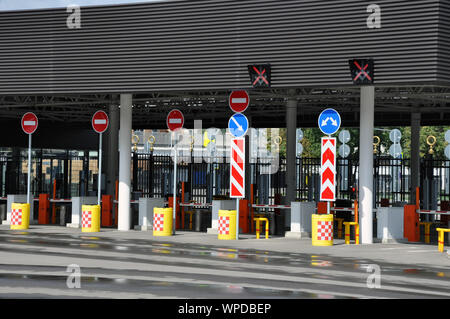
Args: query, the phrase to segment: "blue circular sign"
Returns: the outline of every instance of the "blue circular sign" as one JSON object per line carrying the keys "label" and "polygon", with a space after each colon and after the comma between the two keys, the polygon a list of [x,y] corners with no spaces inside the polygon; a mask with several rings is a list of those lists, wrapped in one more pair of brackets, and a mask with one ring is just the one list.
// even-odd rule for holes
{"label": "blue circular sign", "polygon": [[319,129],[325,134],[327,135],[331,135],[335,133],[339,130],[341,123],[341,118],[339,114],[336,110],[329,108],[327,109],[326,109],[319,115],[318,122]]}
{"label": "blue circular sign", "polygon": [[248,120],[245,115],[244,115],[240,113],[236,113],[229,119],[228,126],[230,132],[233,136],[237,138],[241,137],[245,135],[248,129],[249,125]]}

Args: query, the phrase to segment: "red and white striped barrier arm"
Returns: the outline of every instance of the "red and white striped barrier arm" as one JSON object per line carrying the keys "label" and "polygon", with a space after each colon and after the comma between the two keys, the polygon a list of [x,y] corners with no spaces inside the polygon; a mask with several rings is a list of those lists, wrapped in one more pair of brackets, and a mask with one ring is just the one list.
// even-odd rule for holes
{"label": "red and white striped barrier arm", "polygon": [[58,203],[69,203],[73,201],[70,199],[49,199],[49,202]]}
{"label": "red and white striped barrier arm", "polygon": [[[130,200],[130,203],[133,204],[139,204],[139,200]],[[117,204],[120,202],[117,200],[113,200],[114,205],[115,204]]]}
{"label": "red and white striped barrier arm", "polygon": [[[330,211],[347,211],[354,212],[354,207],[332,207],[331,206]],[[376,207],[374,210],[373,208],[373,212],[377,212],[377,211]],[[317,206],[315,209],[317,210]]]}
{"label": "red and white striped barrier arm", "polygon": [[285,209],[289,209],[292,207],[289,205],[276,205],[260,204],[252,204],[252,207],[255,208],[268,208]]}
{"label": "red and white striped barrier arm", "polygon": [[329,209],[332,211],[349,211],[353,212],[354,211],[354,207],[333,207]]}
{"label": "red and white striped barrier arm", "polygon": [[197,203],[193,202],[195,203],[180,203],[179,205],[183,207],[212,207],[212,204],[206,203]]}
{"label": "red and white striped barrier arm", "polygon": [[416,210],[417,213],[424,214],[433,214],[446,215],[450,215],[450,211],[446,211],[430,210]]}

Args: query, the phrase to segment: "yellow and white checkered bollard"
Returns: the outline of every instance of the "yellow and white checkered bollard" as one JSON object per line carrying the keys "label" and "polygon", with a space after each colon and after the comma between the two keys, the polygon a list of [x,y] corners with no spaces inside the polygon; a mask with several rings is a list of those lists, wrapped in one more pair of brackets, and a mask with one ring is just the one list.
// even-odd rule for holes
{"label": "yellow and white checkered bollard", "polygon": [[82,232],[100,232],[100,205],[82,205]]}
{"label": "yellow and white checkered bollard", "polygon": [[235,210],[219,210],[218,231],[218,239],[221,240],[229,240],[236,239],[236,219],[237,211]]}
{"label": "yellow and white checkered bollard", "polygon": [[333,246],[333,214],[312,214],[312,246]]}
{"label": "yellow and white checkered bollard", "polygon": [[173,225],[173,208],[160,208],[154,207],[153,224],[153,236],[173,236],[173,231],[172,227]]}
{"label": "yellow and white checkered bollard", "polygon": [[25,230],[29,228],[30,212],[30,204],[26,203],[25,204],[17,203],[12,203],[11,208],[11,216],[10,229],[13,230]]}

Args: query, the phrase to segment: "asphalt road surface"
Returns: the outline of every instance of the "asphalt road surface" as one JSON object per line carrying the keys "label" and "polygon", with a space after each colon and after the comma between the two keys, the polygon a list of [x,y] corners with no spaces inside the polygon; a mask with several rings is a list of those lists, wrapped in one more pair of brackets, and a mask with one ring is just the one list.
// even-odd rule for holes
{"label": "asphalt road surface", "polygon": [[417,268],[413,265],[383,263],[373,264],[369,261],[334,256],[279,252],[251,249],[226,249],[227,242],[220,246],[180,243],[167,243],[150,239],[133,239],[97,237],[87,234],[51,234],[22,231],[1,230],[0,235],[0,298],[133,298],[203,298],[207,299],[276,298],[298,298],[302,299],[319,298],[450,298],[450,267]]}

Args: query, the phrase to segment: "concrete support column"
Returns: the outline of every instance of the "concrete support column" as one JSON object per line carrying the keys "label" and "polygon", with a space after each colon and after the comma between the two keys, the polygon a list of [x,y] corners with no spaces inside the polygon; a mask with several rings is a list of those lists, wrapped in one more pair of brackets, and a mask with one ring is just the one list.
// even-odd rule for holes
{"label": "concrete support column", "polygon": [[360,132],[359,155],[359,207],[361,244],[373,244],[373,142],[374,122],[375,86],[365,86],[361,87],[360,104]]}
{"label": "concrete support column", "polygon": [[118,201],[119,199],[118,208],[118,230],[126,231],[130,230],[131,218],[130,210],[131,188],[131,148],[132,126],[132,94],[121,94],[120,99],[120,120],[119,143],[119,192]]}
{"label": "concrete support column", "polygon": [[286,183],[287,187],[286,192],[286,204],[290,204],[290,202],[295,201],[296,197],[296,139],[297,117],[297,99],[293,96],[295,96],[295,90],[289,90],[289,95],[287,103],[286,116],[287,131],[286,150]]}
{"label": "concrete support column", "polygon": [[410,160],[411,182],[411,198],[410,202],[415,204],[416,188],[420,186],[420,132],[421,126],[420,128],[421,114],[419,113],[411,113],[411,155]]}
{"label": "concrete support column", "polygon": [[118,146],[119,124],[119,110],[118,106],[114,103],[109,106],[109,127],[107,137],[107,141],[103,144],[107,146],[107,151],[108,157],[105,156],[106,180],[106,194],[113,195],[114,197],[115,189],[115,183],[117,179],[118,175],[118,165],[119,157]]}

